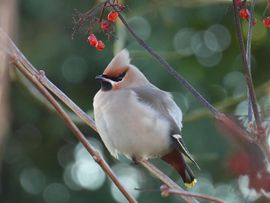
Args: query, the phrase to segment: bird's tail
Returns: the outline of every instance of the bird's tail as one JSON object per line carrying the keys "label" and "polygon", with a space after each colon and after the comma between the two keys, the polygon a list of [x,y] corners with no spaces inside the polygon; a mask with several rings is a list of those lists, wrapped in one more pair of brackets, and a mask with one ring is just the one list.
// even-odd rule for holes
{"label": "bird's tail", "polygon": [[197,181],[192,171],[187,164],[186,164],[182,154],[179,150],[176,149],[174,150],[168,154],[162,157],[162,161],[163,160],[169,164],[179,173],[182,178],[184,183],[187,188],[191,188],[195,185]]}

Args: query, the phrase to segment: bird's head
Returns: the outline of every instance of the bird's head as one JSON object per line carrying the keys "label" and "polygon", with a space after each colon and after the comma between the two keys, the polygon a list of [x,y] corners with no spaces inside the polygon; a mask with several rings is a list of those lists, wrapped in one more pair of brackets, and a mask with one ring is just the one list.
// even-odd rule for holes
{"label": "bird's head", "polygon": [[96,79],[100,81],[101,83],[101,88],[103,91],[116,90],[126,88],[135,87],[143,85],[149,83],[145,76],[137,69],[134,65],[130,64],[130,60],[129,53],[125,48],[124,50],[120,51],[112,60],[101,75],[96,76]]}

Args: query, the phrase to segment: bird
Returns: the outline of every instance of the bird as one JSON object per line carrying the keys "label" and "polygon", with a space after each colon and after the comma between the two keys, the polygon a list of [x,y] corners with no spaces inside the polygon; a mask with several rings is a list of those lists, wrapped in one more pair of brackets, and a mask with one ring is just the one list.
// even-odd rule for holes
{"label": "bird", "polygon": [[182,125],[182,112],[173,99],[171,94],[160,89],[151,83],[141,71],[135,66],[130,63],[130,57],[127,49],[123,49],[118,53],[115,56],[107,66],[102,74],[95,77],[101,84],[101,88],[95,95],[93,101],[94,116],[98,133],[106,147],[112,156],[116,158],[121,154],[132,160],[143,160],[159,158],[166,162],[170,165],[178,172],[187,188],[191,188],[195,185],[197,181],[191,169],[187,164],[185,159],[189,159],[192,162],[199,168],[199,167],[187,149],[181,133]]}

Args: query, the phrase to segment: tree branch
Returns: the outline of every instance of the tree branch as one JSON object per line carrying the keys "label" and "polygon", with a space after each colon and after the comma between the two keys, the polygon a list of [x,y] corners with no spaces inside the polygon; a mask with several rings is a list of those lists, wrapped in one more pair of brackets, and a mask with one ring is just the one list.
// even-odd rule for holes
{"label": "tree branch", "polygon": [[166,185],[162,185],[160,189],[161,191],[162,196],[168,197],[171,193],[172,194],[183,196],[198,198],[205,200],[206,200],[216,203],[225,203],[225,202],[215,197],[207,195],[203,195],[201,194],[189,192],[176,190],[174,189],[168,188]]}
{"label": "tree branch", "polygon": [[[0,50],[0,194],[3,193],[4,186],[2,180],[3,176],[2,175],[2,165],[4,154],[6,147],[6,143],[7,137],[10,127],[10,96],[9,98],[10,85],[9,70],[7,56],[5,52]],[[15,17],[17,13],[16,4],[16,0],[11,0],[7,1],[0,1],[0,25],[5,31],[11,35],[15,34],[14,33],[16,21]]]}
{"label": "tree branch", "polygon": [[[242,59],[244,66],[243,65],[244,71],[244,75],[245,77],[248,90],[248,92],[250,99],[255,120],[256,124],[258,130],[263,128],[261,126],[261,121],[257,105],[257,101],[253,84],[251,76],[247,59],[243,36],[241,28],[241,24],[240,19],[238,12],[237,4],[237,0],[233,0],[234,15],[236,30],[237,36],[239,43]],[[254,22],[250,19],[248,20],[252,21],[249,23],[253,23]]]}
{"label": "tree branch", "polygon": [[[251,49],[252,35],[254,20],[254,9],[256,1],[257,0],[252,0],[250,8],[250,17],[248,25],[247,46],[246,44],[246,55],[248,66],[249,71],[250,75],[252,75],[251,70]],[[252,101],[251,100],[248,89],[247,88],[248,102],[248,122],[251,122],[253,117]]]}
{"label": "tree branch", "polygon": [[[255,121],[256,125],[256,129],[254,133],[257,139],[256,138],[256,143],[260,148],[264,154],[267,160],[270,162],[270,147],[269,147],[265,130],[262,126],[261,120],[257,105],[257,101],[253,83],[247,57],[247,52],[251,52],[251,50],[249,50],[246,52],[244,44],[243,34],[241,28],[241,24],[239,14],[238,16],[237,0],[233,0],[234,15],[236,31],[241,53],[243,63],[244,73],[246,81],[248,92],[250,99],[249,98],[251,104]],[[253,0],[252,3],[251,16],[249,20],[249,24],[252,23],[253,25],[253,20],[251,19],[253,16],[253,12],[255,4],[255,0]],[[252,30],[250,28],[249,30],[249,34],[250,38],[248,40],[248,44],[251,43],[251,34]],[[246,48],[251,49],[251,44],[250,46],[249,44]]]}
{"label": "tree branch", "polygon": [[56,96],[67,106],[86,124],[90,127],[96,131],[97,131],[93,118],[86,113],[81,109],[65,94],[56,86],[47,78],[45,74],[42,74],[40,78],[39,79],[42,84],[47,88]]}
{"label": "tree branch", "polygon": [[[165,174],[154,166],[154,165],[149,162],[145,160],[138,160],[138,164],[139,163],[143,166],[153,175],[159,179],[164,183],[170,188],[180,192],[183,192],[190,193],[184,190],[172,180]],[[181,196],[183,199],[190,203],[198,203],[198,201],[191,196],[186,196],[185,195]]]}
{"label": "tree branch", "polygon": [[[209,111],[215,115],[217,115],[219,112],[216,108],[207,101],[194,87],[181,75],[165,60],[149,46],[134,32],[125,20],[123,16],[119,13],[119,17],[122,22],[125,26],[126,28],[132,36],[142,47],[148,51],[151,56],[159,62],[162,66],[167,71],[183,86],[196,98],[199,100],[202,105],[206,107]],[[114,5],[110,3],[110,4],[115,10],[117,9]],[[107,1],[110,2],[109,0]]]}
{"label": "tree branch", "polygon": [[19,71],[34,84],[39,91],[45,96],[55,109],[59,116],[61,117],[68,127],[82,144],[93,158],[100,166],[107,175],[111,178],[114,183],[129,202],[134,203],[138,202],[136,200],[122,185],[110,167],[102,157],[98,151],[92,147],[88,141],[71,119],[68,115],[58,103],[55,99],[48,91],[39,81],[39,78],[43,76],[45,72],[41,72],[38,74],[32,75],[26,68],[23,63],[20,62],[16,56],[11,57],[11,63],[16,66]]}
{"label": "tree branch", "polygon": [[[14,43],[6,36],[4,36],[6,39],[7,45],[11,45],[7,48],[10,50],[16,50],[13,54],[9,54],[10,60],[11,63],[16,66],[19,71],[29,80],[33,83],[38,90],[45,96],[55,109],[58,114],[63,120],[68,127],[82,144],[93,158],[100,166],[106,174],[110,177],[113,182],[118,188],[126,198],[129,202],[136,203],[136,199],[125,189],[116,176],[110,167],[97,150],[93,148],[77,126],[76,126],[68,115],[58,103],[55,99],[48,91],[40,82],[41,78],[46,78],[43,71],[39,72],[30,64],[22,54],[17,47],[14,49]],[[3,32],[0,27],[0,42],[3,37]],[[81,113],[81,111],[78,112]]]}

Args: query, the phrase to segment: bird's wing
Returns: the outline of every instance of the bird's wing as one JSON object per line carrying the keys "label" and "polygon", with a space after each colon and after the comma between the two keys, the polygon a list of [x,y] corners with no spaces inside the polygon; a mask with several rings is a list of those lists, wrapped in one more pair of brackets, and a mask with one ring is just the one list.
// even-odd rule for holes
{"label": "bird's wing", "polygon": [[139,100],[140,101],[147,104],[157,111],[159,111],[162,116],[164,116],[170,121],[171,127],[170,135],[171,135],[175,143],[179,146],[182,153],[189,159],[199,168],[198,165],[192,157],[184,143],[180,132],[182,127],[182,112],[174,101],[171,95],[167,92],[163,91],[159,89],[154,86],[145,86],[141,87],[138,87],[130,89],[135,92]]}
{"label": "bird's wing", "polygon": [[175,139],[176,139],[177,142],[180,146],[181,152],[191,161],[195,164],[198,169],[200,169],[199,165],[198,164],[193,158],[192,156],[187,149],[186,145],[184,143],[181,135],[179,134],[175,134],[171,136]]}
{"label": "bird's wing", "polygon": [[144,86],[140,87],[132,88],[131,90],[135,92],[139,100],[140,101],[147,104],[164,116],[174,123],[174,133],[179,132],[181,132],[180,131],[182,127],[182,112],[174,101],[170,93],[161,90],[154,86]]}

